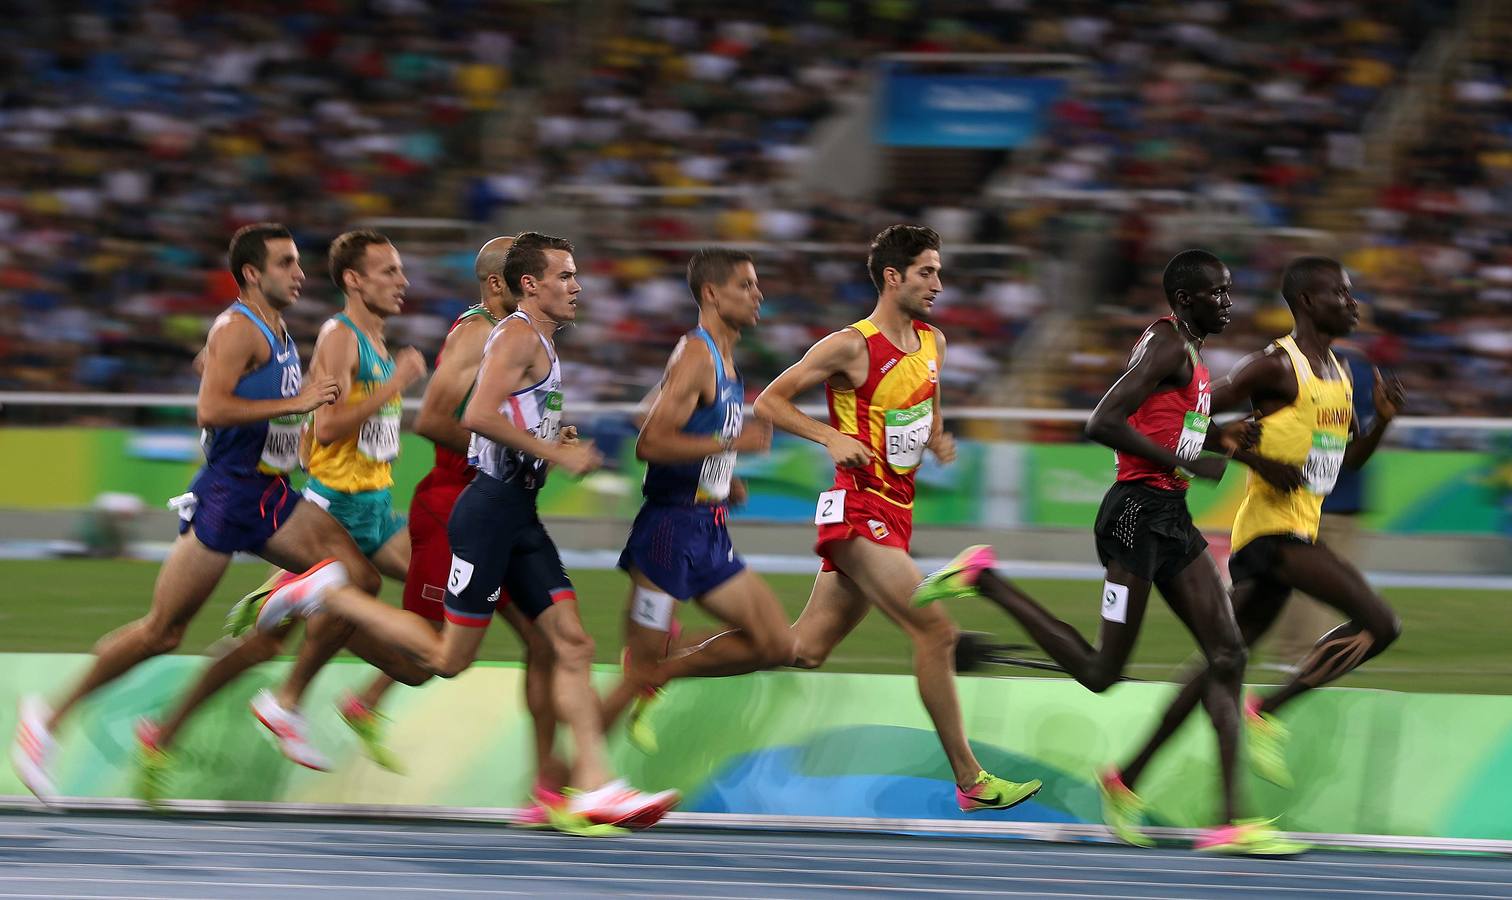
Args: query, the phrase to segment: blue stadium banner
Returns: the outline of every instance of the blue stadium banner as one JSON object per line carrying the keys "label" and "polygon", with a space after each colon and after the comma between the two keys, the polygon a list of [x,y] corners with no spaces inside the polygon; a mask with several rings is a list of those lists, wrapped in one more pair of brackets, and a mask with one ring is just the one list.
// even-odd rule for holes
{"label": "blue stadium banner", "polygon": [[889,73],[885,79],[877,126],[877,139],[882,144],[892,146],[979,148],[1012,148],[1028,142],[1042,130],[1046,113],[1063,92],[1066,83],[1060,79],[958,75],[924,75]]}

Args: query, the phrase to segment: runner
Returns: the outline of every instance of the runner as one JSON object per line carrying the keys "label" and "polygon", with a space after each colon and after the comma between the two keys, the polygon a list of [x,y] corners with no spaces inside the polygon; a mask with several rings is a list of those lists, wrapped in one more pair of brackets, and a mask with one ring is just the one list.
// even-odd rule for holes
{"label": "runner", "polygon": [[[109,634],[96,645],[94,662],[54,711],[36,696],[22,698],[12,761],[21,780],[44,802],[56,793],[50,771],[57,727],[77,703],[146,660],[177,648],[190,622],[223,576],[235,551],[254,552],[278,566],[300,570],[323,558],[337,558],[357,588],[376,591],[380,577],[339,524],[316,505],[302,502],[285,475],[297,465],[300,434],[307,413],[340,398],[339,379],[325,374],[304,385],[297,350],[281,316],[298,298],[305,278],[290,231],[282,225],[264,223],[242,227],[232,238],[227,259],[241,296],[217,318],[208,336],[196,409],[207,461],[191,481],[189,491],[170,502],[180,513],[180,535],[160,570],[148,615]],[[301,659],[317,658],[339,647],[349,629],[331,616],[310,620],[310,635],[301,650]]]}
{"label": "runner", "polygon": [[[1371,457],[1403,402],[1403,390],[1397,379],[1374,378],[1375,419],[1363,435],[1353,413],[1353,384],[1347,368],[1331,353],[1331,344],[1351,331],[1360,318],[1348,275],[1338,262],[1320,256],[1295,259],[1283,274],[1282,293],[1294,315],[1295,331],[1242,361],[1214,390],[1252,401],[1259,417],[1261,439],[1253,455],[1238,456],[1253,467],[1235,520],[1229,568],[1233,583],[1233,602],[1245,641],[1253,645],[1275,621],[1294,588],[1308,593],[1348,616],[1350,620],[1324,634],[1301,662],[1291,682],[1268,696],[1251,695],[1244,711],[1251,763],[1261,776],[1284,787],[1293,783],[1283,754],[1288,731],[1274,715],[1287,702],[1310,689],[1340,678],[1389,646],[1400,634],[1400,620],[1354,565],[1317,540],[1323,499],[1330,493],[1341,467],[1358,470]],[[1132,790],[1156,752],[1189,713],[1210,677],[1204,666],[1183,686],[1151,739],[1121,774],[1127,791],[1114,809],[1118,829],[1133,833],[1143,806]]]}
{"label": "runner", "polygon": [[[735,675],[792,663],[793,637],[779,599],[735,552],[726,526],[738,452],[765,452],[771,444],[771,425],[761,420],[743,421],[744,388],[732,356],[742,331],[759,321],[761,297],[752,256],[740,251],[712,248],[697,251],[688,264],[688,284],[699,310],[699,326],[684,337],[674,351],[637,441],[637,456],[648,464],[643,486],[644,500],[618,564],[633,582],[627,604],[624,679],[605,701],[606,729],[632,699],[646,699],[673,678]],[[692,648],[667,655],[676,619],[676,602],[693,600],[731,629],[694,640]],[[644,717],[644,701],[632,713],[630,740],[646,753],[656,750],[655,736]]]}
{"label": "runner", "polygon": [[[1197,850],[1286,856],[1301,849],[1281,839],[1269,823],[1239,819],[1236,770],[1239,733],[1239,700],[1246,653],[1217,568],[1187,508],[1186,491],[1191,477],[1220,480],[1228,460],[1223,456],[1201,456],[1203,448],[1237,450],[1236,438],[1208,427],[1213,401],[1209,372],[1199,353],[1206,336],[1221,332],[1229,321],[1231,272],[1215,255],[1199,249],[1177,253],[1163,272],[1163,288],[1173,313],[1151,324],[1134,348],[1127,369],[1097,405],[1087,426],[1087,436],[1116,450],[1116,480],[1103,500],[1093,528],[1099,557],[1107,572],[1102,592],[1100,636],[1096,648],[993,569],[995,558],[990,546],[971,547],[919,585],[914,602],[926,605],[940,599],[981,594],[1015,618],[1044,651],[1087,689],[1102,693],[1120,678],[1137,639],[1152,585],[1195,637],[1212,673],[1200,697],[1217,732],[1225,824],[1205,831],[1196,842]],[[1122,791],[1115,774],[1104,778],[1104,792]]]}
{"label": "runner", "polygon": [[554,654],[553,698],[558,715],[571,729],[577,755],[565,804],[549,800],[554,824],[573,831],[582,823],[644,827],[655,823],[679,799],[675,790],[645,795],[612,776],[605,751],[600,706],[589,680],[594,644],[581,625],[575,590],[537,513],[537,496],[551,464],[579,477],[598,468],[602,460],[595,448],[561,432],[561,368],[554,345],[555,331],[576,318],[579,291],[571,243],[528,231],[518,237],[506,256],[504,276],[520,307],[496,326],[485,347],[476,385],[462,422],[473,434],[469,457],[479,472],[458,499],[448,527],[452,557],[445,602],[445,624],[439,634],[419,615],[387,606],[349,587],[342,562],[329,560],[267,596],[258,618],[258,630],[273,631],[289,615],[308,617],[326,608],[381,641],[403,651],[428,672],[450,678],[471,665],[502,592],[547,636]]}
{"label": "runner", "polygon": [[[816,513],[818,538],[815,549],[822,561],[809,601],[793,628],[797,641],[795,666],[816,669],[876,604],[904,630],[914,644],[914,668],[921,696],[953,771],[959,808],[967,812],[1012,807],[1032,797],[1042,786],[1038,779],[1016,784],[987,773],[975,757],[966,736],[954,680],[954,652],[958,629],[942,608],[912,608],[908,599],[922,576],[909,554],[916,471],[927,448],[945,465],[956,459],[955,439],[943,429],[938,377],[945,358],[945,336],[926,321],[942,287],[939,237],[932,229],[894,224],[873,239],[866,265],[880,296],[871,316],[822,339],[761,393],[755,411],[778,428],[826,447],[835,465],[835,486],[819,495]],[[794,398],[824,383],[830,412],[828,425],[804,414],[794,404]]]}

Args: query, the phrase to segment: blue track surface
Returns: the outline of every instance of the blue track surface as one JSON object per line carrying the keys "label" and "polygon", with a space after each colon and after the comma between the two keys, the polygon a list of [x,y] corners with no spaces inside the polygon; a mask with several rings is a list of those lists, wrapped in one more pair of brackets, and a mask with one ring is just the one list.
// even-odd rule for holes
{"label": "blue track surface", "polygon": [[1214,858],[1177,850],[1140,851],[1104,845],[1057,845],[1007,840],[967,840],[844,834],[656,830],[615,839],[591,839],[466,824],[281,821],[18,813],[0,815],[0,897],[234,898],[382,896],[409,897],[490,894],[731,898],[983,895],[1124,898],[1321,897],[1512,898],[1512,858],[1318,852],[1293,861]]}

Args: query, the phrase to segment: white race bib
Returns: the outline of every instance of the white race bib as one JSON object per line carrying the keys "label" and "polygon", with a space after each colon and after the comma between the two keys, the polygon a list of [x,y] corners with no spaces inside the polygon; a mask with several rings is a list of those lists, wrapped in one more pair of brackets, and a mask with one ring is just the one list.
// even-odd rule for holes
{"label": "white race bib", "polygon": [[1321,496],[1328,496],[1334,487],[1343,462],[1348,440],[1343,436],[1321,432],[1314,432],[1311,450],[1305,460],[1302,471],[1307,490]]}
{"label": "white race bib", "polygon": [[884,415],[886,450],[886,457],[889,464],[896,472],[907,472],[919,467],[931,433],[933,417],[933,399],[927,399],[912,407],[901,410],[887,410]]}
{"label": "white race bib", "polygon": [[1188,411],[1185,415],[1175,455],[1183,461],[1189,462],[1197,459],[1202,451],[1210,424],[1210,418],[1197,411]]}
{"label": "white race bib", "polygon": [[695,500],[699,503],[720,503],[728,498],[737,457],[737,453],[732,450],[708,456],[703,461],[696,490]]}
{"label": "white race bib", "polygon": [[287,473],[298,467],[300,446],[305,417],[304,413],[281,417],[269,421],[260,460],[259,469],[271,474]]}
{"label": "white race bib", "polygon": [[824,492],[819,495],[815,519],[815,525],[840,523],[844,521],[845,490],[839,489]]}
{"label": "white race bib", "polygon": [[383,463],[391,462],[399,456],[401,415],[399,409],[389,410],[385,408],[376,415],[364,421],[360,426],[357,445],[359,452],[372,461]]}
{"label": "white race bib", "polygon": [[563,397],[561,391],[552,391],[547,394],[541,413],[541,419],[536,436],[545,441],[554,443],[558,440],[561,428],[563,405]]}

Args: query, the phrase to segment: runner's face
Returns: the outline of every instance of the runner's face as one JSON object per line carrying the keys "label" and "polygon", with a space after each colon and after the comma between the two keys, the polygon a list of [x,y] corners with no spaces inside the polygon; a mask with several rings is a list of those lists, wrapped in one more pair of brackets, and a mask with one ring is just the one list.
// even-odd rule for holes
{"label": "runner's face", "polygon": [[265,241],[267,256],[264,268],[256,273],[255,282],[260,291],[274,309],[281,310],[288,308],[299,298],[305,276],[299,264],[298,250],[293,240],[284,237]]}
{"label": "runner's face", "polygon": [[936,298],[943,289],[941,278],[941,262],[938,250],[926,249],[913,259],[904,273],[898,292],[899,304],[912,319],[927,321],[931,317]]}
{"label": "runner's face", "polygon": [[1316,282],[1314,290],[1309,293],[1310,312],[1319,331],[1332,337],[1342,337],[1353,331],[1360,319],[1358,302],[1352,297],[1352,283],[1349,274],[1341,269],[1320,276]]}
{"label": "runner's face", "polygon": [[359,268],[349,269],[343,273],[348,295],[356,297],[373,313],[385,319],[402,311],[408,283],[398,251],[392,244],[370,244],[365,249]]}
{"label": "runner's face", "polygon": [[542,276],[534,280],[536,288],[535,298],[542,313],[555,322],[562,323],[575,321],[578,310],[578,299],[581,289],[576,277],[577,271],[572,255],[566,251],[551,249],[545,251],[546,263]]}
{"label": "runner's face", "polygon": [[738,330],[753,326],[760,320],[760,305],[764,297],[758,285],[754,264],[743,261],[735,265],[729,277],[724,284],[715,286],[715,309],[720,318]]}
{"label": "runner's face", "polygon": [[1204,334],[1220,334],[1231,321],[1232,300],[1230,296],[1233,280],[1228,266],[1205,266],[1203,272],[1207,284],[1201,289],[1187,294],[1192,323],[1198,331]]}

